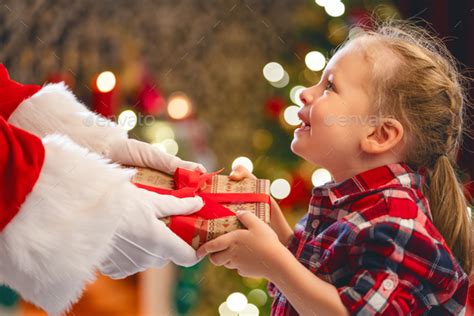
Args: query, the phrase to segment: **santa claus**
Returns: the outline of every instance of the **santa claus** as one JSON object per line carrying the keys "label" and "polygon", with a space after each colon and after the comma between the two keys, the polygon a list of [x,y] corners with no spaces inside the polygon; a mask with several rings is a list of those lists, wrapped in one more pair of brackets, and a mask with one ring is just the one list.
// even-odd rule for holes
{"label": "santa claus", "polygon": [[170,260],[180,265],[188,266],[198,262],[195,251],[166,227],[158,218],[170,215],[189,214],[202,208],[201,198],[178,198],[160,195],[137,188],[129,181],[134,172],[118,164],[148,167],[171,173],[178,167],[206,171],[202,165],[170,156],[150,145],[128,138],[127,133],[114,123],[93,113],[77,100],[63,83],[42,86],[23,85],[11,80],[5,67],[0,64],[0,283],[6,284],[20,293],[22,297],[52,314],[59,314],[79,299],[86,283],[94,280],[96,269],[113,278],[122,278],[150,267],[160,267]]}

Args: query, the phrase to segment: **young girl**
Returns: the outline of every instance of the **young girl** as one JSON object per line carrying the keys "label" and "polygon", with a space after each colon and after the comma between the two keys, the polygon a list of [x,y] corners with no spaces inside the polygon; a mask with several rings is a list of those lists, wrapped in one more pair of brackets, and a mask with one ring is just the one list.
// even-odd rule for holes
{"label": "young girl", "polygon": [[[461,138],[463,106],[466,102],[461,77],[452,58],[443,45],[436,42],[425,32],[410,25],[384,25],[376,31],[363,32],[346,42],[330,60],[318,84],[304,90],[300,97],[305,106],[298,112],[303,125],[295,130],[291,150],[309,162],[322,166],[331,172],[334,182],[314,188],[307,213],[292,232],[276,203],[272,202],[272,229],[248,212],[239,213],[239,219],[249,229],[232,232],[207,243],[197,251],[200,256],[208,254],[214,264],[237,270],[243,276],[263,277],[271,281],[270,290],[275,296],[271,315],[419,315],[429,313],[435,315],[464,315],[468,286],[467,274],[472,268],[471,224],[464,196],[453,169],[454,159]],[[235,180],[253,176],[239,167],[231,175]]]}

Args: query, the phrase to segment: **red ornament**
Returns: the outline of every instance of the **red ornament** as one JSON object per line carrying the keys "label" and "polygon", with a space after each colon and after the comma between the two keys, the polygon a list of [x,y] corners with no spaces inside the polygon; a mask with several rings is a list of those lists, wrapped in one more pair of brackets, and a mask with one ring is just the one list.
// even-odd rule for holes
{"label": "red ornament", "polygon": [[155,115],[159,113],[164,107],[165,101],[151,75],[147,73],[145,73],[142,80],[142,85],[137,95],[138,101],[136,105],[139,111],[143,112],[145,114]]}
{"label": "red ornament", "polygon": [[103,92],[98,89],[97,84],[97,80],[98,76],[93,77],[93,83],[91,84],[93,96],[92,108],[95,112],[100,114],[105,117],[112,119],[117,112],[118,108],[118,104],[117,100],[118,96],[118,81],[112,90],[107,92]]}
{"label": "red ornament", "polygon": [[354,8],[349,12],[348,16],[349,24],[351,25],[355,25],[367,30],[368,29],[372,29],[374,25],[372,21],[371,17],[367,10],[366,10],[362,8]]}
{"label": "red ornament", "polygon": [[45,82],[50,83],[58,83],[63,82],[72,90],[74,90],[75,84],[75,80],[73,76],[69,73],[61,72],[54,72],[56,73],[52,73],[47,76]]}
{"label": "red ornament", "polygon": [[284,99],[280,97],[276,96],[275,96],[268,99],[265,104],[265,108],[266,112],[269,117],[278,119],[279,116],[281,112],[282,112],[286,105],[286,103]]}
{"label": "red ornament", "polygon": [[469,202],[474,196],[474,181],[470,180],[464,184],[464,192],[466,197]]}
{"label": "red ornament", "polygon": [[306,179],[302,178],[301,176],[296,173],[292,175],[292,179],[290,183],[291,190],[289,195],[285,199],[281,200],[279,204],[284,207],[303,207],[308,205],[311,195],[311,191],[312,187],[311,186]]}

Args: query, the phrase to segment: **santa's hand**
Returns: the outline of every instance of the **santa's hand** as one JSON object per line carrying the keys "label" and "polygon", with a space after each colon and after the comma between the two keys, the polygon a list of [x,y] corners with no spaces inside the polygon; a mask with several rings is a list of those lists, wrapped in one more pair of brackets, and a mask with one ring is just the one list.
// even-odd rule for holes
{"label": "santa's hand", "polygon": [[32,96],[24,100],[12,114],[8,122],[41,137],[55,133],[68,135],[72,140],[94,152],[104,155],[116,162],[133,166],[146,167],[159,170],[172,174],[178,167],[206,172],[205,168],[199,164],[182,160],[177,157],[164,153],[152,145],[134,140],[128,139],[127,132],[115,123],[91,111],[75,98],[74,94],[62,83],[59,84],[49,84],[43,87]]}
{"label": "santa's hand", "polygon": [[173,215],[187,215],[199,210],[204,205],[200,197],[179,199],[173,196],[161,195],[137,188],[142,199],[153,203],[147,203],[145,208],[137,209],[137,212],[129,214],[120,224],[115,235],[112,254],[101,264],[100,272],[114,279],[123,278],[151,267],[161,267],[170,260],[181,266],[190,266],[196,264],[199,260],[194,249],[176,235],[158,218]]}
{"label": "santa's hand", "polygon": [[131,139],[119,139],[110,144],[109,150],[104,154],[112,160],[121,164],[130,165],[140,167],[145,167],[163,171],[169,174],[173,174],[177,168],[183,168],[193,170],[197,170],[205,173],[206,169],[203,165],[196,163],[182,160],[178,157],[166,153],[158,148],[147,143]]}

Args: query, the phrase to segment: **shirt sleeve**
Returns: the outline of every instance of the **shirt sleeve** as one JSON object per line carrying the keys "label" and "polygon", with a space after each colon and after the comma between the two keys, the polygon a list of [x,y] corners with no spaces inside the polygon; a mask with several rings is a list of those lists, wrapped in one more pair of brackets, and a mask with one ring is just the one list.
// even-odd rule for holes
{"label": "shirt sleeve", "polygon": [[440,311],[439,315],[458,315],[464,308],[462,301],[463,291],[460,287],[467,287],[465,275],[458,267],[454,259],[446,246],[426,234],[415,220],[393,218],[384,222],[375,224],[363,229],[356,235],[353,246],[350,251],[350,263],[353,273],[347,284],[338,288],[341,299],[351,315],[417,315],[434,308]]}

